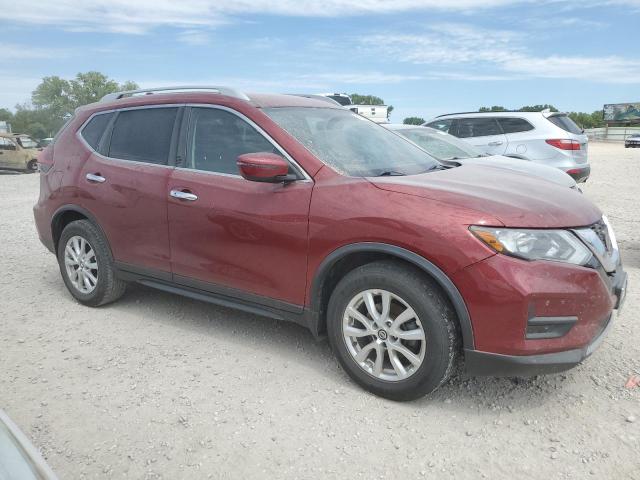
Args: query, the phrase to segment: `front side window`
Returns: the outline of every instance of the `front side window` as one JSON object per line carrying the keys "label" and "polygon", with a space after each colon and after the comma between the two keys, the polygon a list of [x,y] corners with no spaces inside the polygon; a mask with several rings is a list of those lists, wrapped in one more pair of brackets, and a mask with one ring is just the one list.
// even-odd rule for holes
{"label": "front side window", "polygon": [[398,130],[398,133],[408,138],[433,156],[439,160],[454,160],[482,156],[481,152],[477,150],[472,146],[467,143],[452,136],[437,132],[431,131],[427,128],[413,128],[411,129],[404,129]]}
{"label": "front side window", "polygon": [[84,139],[94,150],[98,150],[99,143],[114,113],[107,113],[105,114],[99,114],[94,116],[81,131],[81,134]]}
{"label": "front side window", "polygon": [[174,107],[150,108],[120,111],[113,127],[108,155],[113,158],[165,165],[168,163],[173,130],[178,108]]}
{"label": "front side window", "polygon": [[494,118],[459,118],[456,136],[460,138],[465,138],[498,135],[503,133]]}
{"label": "front side window", "polygon": [[442,120],[437,120],[430,123],[427,126],[444,132],[448,134],[452,124],[452,120],[450,119],[444,119]]}
{"label": "front side window", "polygon": [[529,122],[521,118],[498,118],[497,120],[501,127],[504,134],[523,132],[533,130],[534,128]]}
{"label": "front side window", "polygon": [[19,143],[22,148],[29,149],[34,148],[38,148],[38,143],[36,142],[31,138],[27,136],[16,137],[17,142]]}
{"label": "front side window", "polygon": [[205,171],[238,175],[237,158],[242,154],[265,152],[280,154],[278,150],[261,134],[251,125],[236,115],[225,110],[213,108],[193,108],[191,115],[189,143],[186,167]]}
{"label": "front side window", "polygon": [[437,168],[441,165],[424,151],[402,137],[371,121],[346,109],[309,107],[281,107],[264,109],[265,113],[319,159],[339,172],[352,176],[404,175],[423,173]]}

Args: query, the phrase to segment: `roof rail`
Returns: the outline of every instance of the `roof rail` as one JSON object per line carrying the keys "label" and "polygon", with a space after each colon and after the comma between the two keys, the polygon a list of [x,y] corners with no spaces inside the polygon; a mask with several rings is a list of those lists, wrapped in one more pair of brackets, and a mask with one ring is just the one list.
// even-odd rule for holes
{"label": "roof rail", "polygon": [[251,99],[244,93],[234,88],[222,86],[173,86],[171,87],[166,87],[132,90],[110,93],[101,98],[100,102],[106,102],[128,97],[147,95],[158,93],[187,93],[195,91],[210,92],[237,98],[247,101]]}

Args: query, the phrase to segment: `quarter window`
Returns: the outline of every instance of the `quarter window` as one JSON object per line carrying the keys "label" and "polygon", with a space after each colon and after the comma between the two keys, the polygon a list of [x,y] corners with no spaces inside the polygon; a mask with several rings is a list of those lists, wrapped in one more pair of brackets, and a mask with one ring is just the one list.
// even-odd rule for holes
{"label": "quarter window", "polygon": [[205,171],[229,174],[239,174],[236,162],[239,155],[250,153],[266,152],[280,154],[278,150],[262,135],[248,123],[236,115],[224,110],[212,108],[192,108],[191,126],[187,167]]}
{"label": "quarter window", "polygon": [[173,107],[150,108],[120,111],[116,119],[112,133],[108,156],[115,158],[164,165],[168,163],[173,130],[178,108]]}
{"label": "quarter window", "polygon": [[519,118],[498,118],[497,120],[503,131],[506,134],[522,132],[533,130],[534,127],[527,121],[523,119]]}
{"label": "quarter window", "polygon": [[457,131],[456,136],[460,138],[479,137],[484,136],[501,135],[502,133],[495,119],[491,118],[460,118],[458,121]]}
{"label": "quarter window", "polygon": [[93,117],[89,122],[82,130],[81,134],[84,139],[94,150],[98,150],[98,146],[106,128],[114,113],[107,113],[105,114],[99,114]]}

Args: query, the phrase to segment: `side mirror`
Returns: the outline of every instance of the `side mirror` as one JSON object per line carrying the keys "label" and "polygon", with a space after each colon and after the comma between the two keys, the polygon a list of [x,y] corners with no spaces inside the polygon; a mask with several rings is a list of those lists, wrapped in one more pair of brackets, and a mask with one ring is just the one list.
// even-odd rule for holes
{"label": "side mirror", "polygon": [[237,160],[237,164],[241,174],[244,178],[251,181],[271,183],[279,183],[293,180],[296,178],[288,175],[289,165],[287,161],[279,155],[266,152],[259,152],[257,153],[249,153],[238,156]]}

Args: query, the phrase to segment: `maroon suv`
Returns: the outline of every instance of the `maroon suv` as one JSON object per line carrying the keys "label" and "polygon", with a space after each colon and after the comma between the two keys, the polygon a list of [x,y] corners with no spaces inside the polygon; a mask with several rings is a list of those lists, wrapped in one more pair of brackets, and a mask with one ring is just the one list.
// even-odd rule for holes
{"label": "maroon suv", "polygon": [[39,236],[46,247],[57,255],[63,280],[72,295],[83,304],[96,307],[118,299],[129,282],[137,282],[169,292],[304,325],[318,337],[326,334],[343,368],[364,388],[393,399],[412,399],[432,391],[445,381],[461,358],[472,375],[525,375],[571,368],[590,354],[602,340],[624,296],[626,281],[613,232],[604,215],[578,191],[510,170],[480,165],[444,166],[409,141],[341,107],[316,99],[282,95],[246,95],[225,87],[124,92],[79,109],[40,157],[41,193],[34,210]]}

